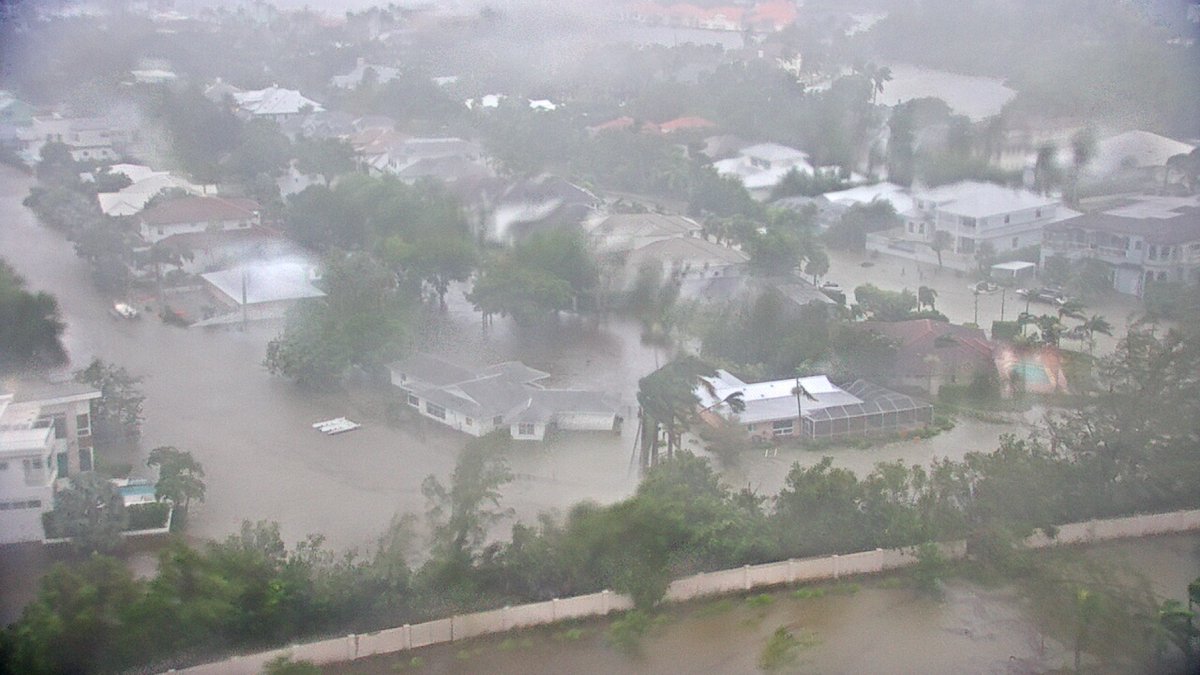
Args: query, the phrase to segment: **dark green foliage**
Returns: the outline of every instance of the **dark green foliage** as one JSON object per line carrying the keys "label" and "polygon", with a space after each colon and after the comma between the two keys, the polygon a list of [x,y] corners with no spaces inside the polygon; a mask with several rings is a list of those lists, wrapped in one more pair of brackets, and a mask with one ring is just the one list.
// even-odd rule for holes
{"label": "dark green foliage", "polygon": [[265,364],[270,372],[291,378],[308,387],[334,387],[346,369],[352,366],[376,366],[398,357],[406,347],[409,339],[408,302],[396,285],[395,276],[374,259],[363,253],[328,256],[323,280],[327,297],[302,301],[290,310],[282,335],[268,343]]}
{"label": "dark green foliage", "polygon": [[135,530],[156,529],[166,527],[171,505],[163,502],[155,502],[144,504],[133,504],[125,508],[128,520],[126,530]]}
{"label": "dark green foliage", "polygon": [[142,378],[133,376],[122,368],[95,358],[87,367],[74,373],[76,381],[91,385],[100,391],[101,397],[93,405],[93,426],[97,440],[108,440],[116,438],[130,438],[139,436],[143,419],[143,404],[145,398],[140,387]]}
{"label": "dark green foliage", "polygon": [[594,294],[599,275],[597,267],[581,233],[569,230],[555,230],[533,235],[507,252],[499,253],[485,264],[468,297],[475,307],[486,315],[496,314],[513,317],[518,323],[531,324],[562,311],[587,309],[595,304]]}
{"label": "dark green foliage", "polygon": [[4,260],[0,258],[0,374],[11,374],[28,370],[39,370],[63,364],[68,358],[60,339],[66,326],[62,321],[57,301],[54,296],[44,292],[32,293],[26,290],[25,281]]}
{"label": "dark green foliage", "polygon": [[71,546],[79,551],[89,553],[95,552],[110,553],[121,545],[120,533],[126,529],[127,519],[122,498],[108,479],[94,472],[82,472],[71,477],[70,487],[55,494],[54,509],[44,518],[48,535],[52,537],[71,538]]}
{"label": "dark green foliage", "polygon": [[860,251],[864,249],[867,234],[900,226],[902,223],[891,203],[884,200],[877,200],[867,204],[854,204],[824,234],[824,241],[832,248]]}
{"label": "dark green foliage", "polygon": [[900,321],[908,319],[917,306],[917,296],[910,291],[906,290],[898,292],[882,290],[870,283],[857,287],[854,292],[857,304],[869,318],[882,321]]}
{"label": "dark green foliage", "polygon": [[156,498],[170,500],[185,512],[193,499],[204,502],[206,487],[203,481],[204,473],[203,467],[192,455],[190,451],[182,451],[170,446],[161,446],[150,451],[147,461],[148,466],[157,467],[159,474],[155,487]]}

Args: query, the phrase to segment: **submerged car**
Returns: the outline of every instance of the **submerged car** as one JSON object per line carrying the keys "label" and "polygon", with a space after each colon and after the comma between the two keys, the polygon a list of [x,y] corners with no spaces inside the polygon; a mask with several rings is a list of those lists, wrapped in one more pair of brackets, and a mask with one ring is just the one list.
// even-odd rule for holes
{"label": "submerged car", "polygon": [[136,319],[140,317],[139,311],[134,307],[126,303],[118,302],[113,305],[111,312],[116,318],[129,319]]}
{"label": "submerged car", "polygon": [[1029,300],[1062,306],[1071,300],[1061,289],[1050,287],[1046,288],[1023,289],[1017,289],[1016,294]]}

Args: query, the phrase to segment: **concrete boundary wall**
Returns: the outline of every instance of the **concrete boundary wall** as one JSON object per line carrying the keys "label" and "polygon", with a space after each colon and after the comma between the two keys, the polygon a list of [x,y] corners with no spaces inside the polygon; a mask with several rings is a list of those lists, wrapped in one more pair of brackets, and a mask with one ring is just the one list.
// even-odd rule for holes
{"label": "concrete boundary wall", "polygon": [[[264,664],[281,655],[321,664],[337,663],[567,620],[597,617],[633,608],[630,597],[607,590],[597,593],[466,614],[369,633],[327,639],[236,657],[181,670],[192,675],[254,675],[261,672]],[[666,593],[666,602],[681,602],[704,597],[737,593],[760,588],[870,574],[911,566],[918,560],[914,548],[882,549],[826,557],[789,560],[698,574],[672,581]],[[1054,539],[1039,532],[1024,542],[1030,548],[1080,544],[1200,530],[1200,509],[1060,525]],[[965,540],[938,544],[944,558],[964,559],[968,551]]]}

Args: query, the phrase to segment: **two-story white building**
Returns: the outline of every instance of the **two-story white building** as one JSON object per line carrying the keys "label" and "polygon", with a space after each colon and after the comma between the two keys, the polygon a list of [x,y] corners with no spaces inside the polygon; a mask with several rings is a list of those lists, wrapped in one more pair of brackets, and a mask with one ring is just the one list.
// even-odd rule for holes
{"label": "two-story white building", "polygon": [[1041,244],[1043,227],[1064,217],[1077,214],[1063,208],[1057,198],[1037,194],[1028,190],[1014,189],[991,183],[966,181],[919,192],[914,195],[914,208],[904,214],[906,233],[910,239],[934,243],[938,231],[950,234],[946,251],[973,257],[985,243],[998,253]]}
{"label": "two-story white building", "polygon": [[42,514],[53,509],[55,480],[95,468],[92,441],[91,401],[100,398],[100,393],[89,386],[71,382],[54,384],[19,382],[5,385],[15,390],[11,393],[0,392],[0,545],[44,540]]}
{"label": "two-story white building", "polygon": [[1113,288],[1121,293],[1142,296],[1148,286],[1155,282],[1200,283],[1200,197],[1143,196],[1124,200],[1111,208],[1070,218],[1047,227],[1041,251],[1043,265],[1049,257],[1060,256],[1075,261],[1086,259],[1098,260],[1107,266]]}

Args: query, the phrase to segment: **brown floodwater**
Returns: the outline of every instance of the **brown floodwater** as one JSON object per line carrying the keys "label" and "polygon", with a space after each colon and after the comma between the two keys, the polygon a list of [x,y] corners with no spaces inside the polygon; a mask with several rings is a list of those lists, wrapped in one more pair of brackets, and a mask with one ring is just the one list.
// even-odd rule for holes
{"label": "brown floodwater", "polygon": [[[1012,588],[986,588],[961,580],[948,581],[944,597],[937,601],[901,585],[904,575],[859,579],[856,593],[849,584],[830,586],[822,597],[798,598],[786,589],[771,593],[769,601],[727,598],[665,610],[661,622],[642,642],[641,653],[634,657],[611,646],[607,640],[608,621],[585,622],[574,626],[555,626],[412,651],[324,668],[327,673],[370,675],[399,672],[430,673],[568,673],[577,674],[642,673],[646,674],[711,673],[748,674],[761,672],[757,663],[771,634],[783,626],[801,641],[795,660],[781,672],[925,674],[946,673],[1038,673],[1071,666],[1072,653],[1052,638],[1026,612],[1020,595]],[[1151,580],[1160,597],[1186,600],[1186,584],[1200,575],[1200,533],[1113,542],[1078,550],[1084,555],[1118,565],[1130,565]]]}

